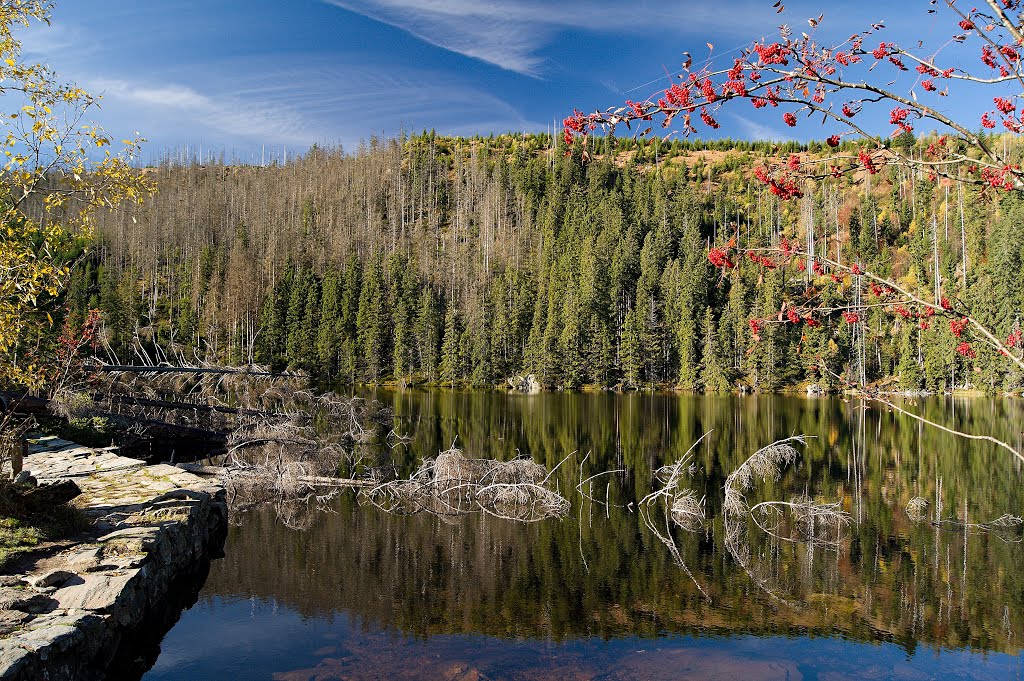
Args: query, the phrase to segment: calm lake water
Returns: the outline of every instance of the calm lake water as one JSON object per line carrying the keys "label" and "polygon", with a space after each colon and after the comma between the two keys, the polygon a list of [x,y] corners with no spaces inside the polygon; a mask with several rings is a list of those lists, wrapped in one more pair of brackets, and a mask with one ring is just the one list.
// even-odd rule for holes
{"label": "calm lake water", "polygon": [[[1024,630],[1024,549],[1020,526],[969,529],[948,520],[980,524],[1007,514],[1024,515],[1021,467],[1005,449],[960,438],[857,400],[653,395],[374,392],[392,408],[410,443],[387,452],[403,475],[456,440],[469,456],[509,459],[521,454],[552,468],[569,452],[591,453],[581,468],[575,456],[556,471],[557,486],[573,502],[569,517],[525,525],[480,515],[456,518],[388,515],[343,494],[328,512],[299,507],[264,508],[234,517],[223,559],[214,562],[197,601],[166,636],[147,681],[250,679],[281,681],[352,679],[947,679],[1020,679],[1024,674],[1019,656]],[[816,545],[773,537],[749,522],[740,534],[726,532],[721,513],[724,478],[760,447],[796,433],[809,436],[799,458],[778,480],[756,483],[746,502],[806,497],[841,504],[851,520],[839,545]],[[635,504],[656,486],[652,471],[676,460],[706,431],[686,484],[706,498],[707,523],[696,533],[660,526],[675,550],[644,525]],[[950,427],[999,437],[1022,448],[1024,404],[1014,400],[928,398],[906,406]],[[927,499],[926,520],[913,522],[904,509],[914,496]],[[624,470],[586,485],[590,501],[574,491],[580,479],[612,468]]]}

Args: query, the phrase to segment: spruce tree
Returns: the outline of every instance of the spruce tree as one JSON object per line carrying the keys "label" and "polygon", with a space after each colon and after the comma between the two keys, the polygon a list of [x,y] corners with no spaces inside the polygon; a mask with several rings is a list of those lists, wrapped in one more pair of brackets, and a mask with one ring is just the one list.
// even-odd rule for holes
{"label": "spruce tree", "polygon": [[622,333],[622,339],[620,351],[620,366],[624,386],[628,388],[636,388],[641,387],[643,381],[644,359],[644,324],[641,311],[640,313],[635,306],[626,315]]}
{"label": "spruce tree", "polygon": [[289,366],[308,369],[312,368],[316,358],[315,345],[320,304],[319,291],[319,283],[310,268],[299,268],[296,273],[294,283],[290,292],[285,323],[287,328],[286,357]]}
{"label": "spruce tree", "polygon": [[379,256],[372,261],[362,279],[356,323],[357,331],[360,373],[363,378],[370,382],[379,382],[385,373],[386,342],[388,327],[388,316],[384,308],[386,296],[381,262]]}
{"label": "spruce tree", "polygon": [[699,379],[704,392],[720,393],[729,391],[731,385],[727,371],[726,360],[719,337],[715,318],[711,306],[706,306],[702,325],[703,331],[702,354]]}
{"label": "spruce tree", "polygon": [[322,282],[321,307],[316,342],[316,352],[320,373],[324,376],[332,380],[338,379],[341,336],[341,299],[343,292],[343,284],[336,271],[331,268],[324,276]]}
{"label": "spruce tree", "polygon": [[919,330],[909,325],[905,325],[901,334],[900,357],[898,365],[899,385],[901,390],[908,391],[918,391],[922,388],[923,376],[921,366],[918,356],[918,348],[917,343]]}
{"label": "spruce tree", "polygon": [[340,348],[340,352],[338,372],[340,377],[352,383],[356,381],[359,370],[359,349],[357,320],[362,284],[362,266],[357,254],[351,253],[345,266],[342,282],[342,292],[340,302],[340,324],[338,329]]}
{"label": "spruce tree", "polygon": [[461,379],[463,370],[461,349],[462,333],[461,326],[455,306],[449,303],[445,316],[445,322],[439,370],[440,383],[453,387]]}
{"label": "spruce tree", "polygon": [[417,314],[414,329],[417,363],[419,370],[427,382],[433,382],[437,377],[439,358],[441,332],[437,299],[430,286],[424,284],[421,288]]}

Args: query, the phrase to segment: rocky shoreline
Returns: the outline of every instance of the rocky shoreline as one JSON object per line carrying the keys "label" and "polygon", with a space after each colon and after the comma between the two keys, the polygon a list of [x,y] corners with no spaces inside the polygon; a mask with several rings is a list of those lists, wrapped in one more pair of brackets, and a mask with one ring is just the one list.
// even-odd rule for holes
{"label": "rocky shoreline", "polygon": [[17,574],[0,574],[0,681],[20,681],[34,679],[90,681],[107,678],[109,668],[126,664],[125,656],[134,656],[147,622],[174,621],[183,604],[178,604],[173,616],[161,611],[181,600],[182,582],[204,575],[210,558],[221,556],[228,521],[224,489],[218,482],[166,465],[146,465],[143,461],[123,457],[108,449],[91,449],[52,437],[33,441],[23,467],[41,484],[72,479],[83,492],[71,503],[83,511],[92,527],[80,540],[16,563]]}

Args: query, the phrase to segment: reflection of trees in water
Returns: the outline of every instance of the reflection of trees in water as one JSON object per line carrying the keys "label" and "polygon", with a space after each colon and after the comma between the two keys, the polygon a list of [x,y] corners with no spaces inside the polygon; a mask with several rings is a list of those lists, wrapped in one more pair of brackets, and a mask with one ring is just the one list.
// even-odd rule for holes
{"label": "reflection of trees in water", "polygon": [[[424,458],[434,457],[458,438],[462,448],[478,456],[508,461],[523,453],[550,469],[569,451],[592,452],[590,464],[593,470],[628,468],[626,484],[616,490],[631,496],[623,501],[638,501],[653,488],[652,472],[665,461],[676,461],[705,431],[715,431],[701,446],[696,463],[708,477],[707,489],[721,489],[725,476],[763,445],[798,432],[813,436],[799,466],[812,469],[808,475],[812,485],[844,482],[842,491],[866,514],[874,514],[884,484],[887,505],[897,493],[903,505],[914,496],[932,498],[938,474],[945,477],[945,493],[958,501],[986,488],[985,498],[972,499],[980,515],[995,518],[1008,509],[1003,506],[1006,495],[1019,495],[1016,466],[994,447],[972,443],[929,428],[906,417],[852,401],[772,396],[735,397],[640,394],[554,394],[524,395],[406,391],[374,393],[404,422],[416,425],[408,432],[414,438],[398,457],[401,477],[407,477]],[[934,398],[915,405],[925,417],[970,432],[987,432],[1014,444],[1021,443],[1022,406],[1016,401],[997,399]],[[993,466],[998,466],[1009,475],[994,475]],[[709,495],[709,504],[720,504]],[[857,521],[856,507],[849,508]],[[719,509],[708,507],[709,516]],[[909,483],[914,489],[898,488]]]}
{"label": "reflection of trees in water", "polygon": [[[635,526],[627,542],[600,517],[578,527],[574,521],[548,522],[528,527],[476,515],[449,525],[427,516],[398,517],[354,507],[343,500],[335,514],[315,514],[310,528],[299,532],[282,527],[270,509],[249,514],[241,528],[233,528],[226,559],[214,566],[207,592],[272,598],[310,616],[330,617],[342,611],[369,625],[419,636],[441,633],[482,633],[499,636],[554,638],[635,635],[642,636],[710,629],[730,632],[843,634],[867,640],[883,638],[1001,650],[1014,644],[993,635],[1005,631],[1004,616],[1019,628],[1019,591],[1002,590],[989,593],[971,564],[965,576],[947,570],[959,566],[960,537],[933,547],[931,531],[887,551],[882,546],[856,563],[838,550],[784,543],[748,527],[733,535],[717,520],[706,535],[678,534],[679,552],[709,595],[710,604],[661,547]],[[579,553],[574,534],[583,530],[585,558]],[[751,579],[779,598],[775,600],[752,588]],[[932,554],[943,557],[936,572],[928,559]],[[606,522],[638,518],[611,513]],[[913,564],[912,552],[926,559]],[[972,552],[980,549],[972,538]]]}
{"label": "reflection of trees in water", "polygon": [[779,534],[764,531],[753,515],[740,518],[725,516],[722,523],[723,543],[731,558],[758,588],[772,598],[796,610],[804,609],[816,598],[843,595],[843,576],[837,568],[844,548],[834,542],[806,540],[794,541]]}
{"label": "reflection of trees in water", "polygon": [[[912,522],[903,509],[915,497],[942,501],[946,516],[987,520],[1021,508],[1020,471],[1001,454],[852,402],[787,398],[696,398],[653,396],[524,396],[404,393],[384,396],[407,422],[419,424],[408,447],[398,452],[399,469],[447,447],[457,433],[467,449],[503,460],[524,452],[550,468],[571,449],[593,450],[592,471],[621,465],[627,472],[594,499],[608,500],[608,507],[584,504],[578,517],[526,527],[485,517],[461,518],[449,525],[428,517],[396,517],[355,507],[352,498],[339,499],[335,514],[313,514],[309,529],[290,532],[264,511],[247,514],[242,528],[233,528],[227,559],[213,567],[211,591],[274,598],[307,615],[330,616],[342,610],[372,625],[419,635],[459,632],[548,637],[640,635],[708,629],[734,632],[843,634],[853,638],[1015,651],[1013,632],[1021,630],[1024,578],[1016,568],[1019,548],[987,534],[953,532]],[[726,477],[759,447],[795,431],[816,434],[777,480],[769,480],[747,493],[749,507],[802,494],[839,502],[854,518],[839,549],[780,541],[749,521],[734,535],[722,524],[721,493]],[[657,488],[653,473],[664,461],[676,461],[707,429],[715,431],[695,451],[695,470],[686,487],[707,492],[708,525],[699,533],[670,532],[679,556],[711,599],[709,603],[663,544],[624,508]],[[1020,422],[1021,406],[996,400],[966,404],[934,399],[918,405],[929,417],[1008,438],[1007,425]],[[578,471],[564,470],[556,482],[564,492],[578,485]],[[766,596],[757,582],[783,599]]]}

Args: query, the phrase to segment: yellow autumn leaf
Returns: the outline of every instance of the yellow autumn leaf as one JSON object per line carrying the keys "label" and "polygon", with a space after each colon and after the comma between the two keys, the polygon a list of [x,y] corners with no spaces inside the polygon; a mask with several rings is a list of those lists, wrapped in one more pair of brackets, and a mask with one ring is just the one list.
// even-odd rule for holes
{"label": "yellow autumn leaf", "polygon": [[10,28],[15,25],[29,25],[34,19],[49,24],[50,2],[0,2],[0,55],[5,83],[0,95],[18,92],[23,99],[0,118],[7,182],[0,186],[0,205],[5,206],[0,218],[0,342],[0,385],[43,389],[52,372],[52,359],[40,354],[45,346],[38,330],[44,319],[53,327],[55,320],[49,310],[39,310],[38,302],[60,297],[70,272],[64,260],[77,240],[91,237],[91,212],[148,194],[154,189],[143,175],[132,170],[129,163],[141,140],[124,140],[125,150],[116,155],[107,150],[104,160],[96,161],[87,150],[111,145],[111,140],[97,126],[77,124],[97,100],[79,87],[60,82],[48,66],[21,61],[22,45]]}

